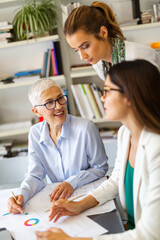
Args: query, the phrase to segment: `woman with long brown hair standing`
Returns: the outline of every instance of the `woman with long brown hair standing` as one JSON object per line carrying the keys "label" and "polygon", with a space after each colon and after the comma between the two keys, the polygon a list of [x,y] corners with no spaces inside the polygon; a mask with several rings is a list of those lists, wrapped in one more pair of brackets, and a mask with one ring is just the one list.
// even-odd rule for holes
{"label": "woman with long brown hair standing", "polygon": [[108,5],[104,3],[99,1],[94,1],[90,6],[84,5],[74,9],[68,17],[65,23],[64,28],[64,32],[66,39],[68,43],[75,51],[79,53],[81,59],[84,60],[92,65],[101,79],[105,80],[108,71],[110,67],[125,60],[144,59],[148,60],[154,64],[160,69],[160,55],[156,51],[145,45],[140,43],[125,41],[125,39],[118,23],[112,10]]}

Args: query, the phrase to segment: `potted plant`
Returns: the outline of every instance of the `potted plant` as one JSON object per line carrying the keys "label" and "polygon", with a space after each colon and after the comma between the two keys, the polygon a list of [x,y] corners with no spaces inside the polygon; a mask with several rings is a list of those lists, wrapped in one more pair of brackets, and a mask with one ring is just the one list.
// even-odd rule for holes
{"label": "potted plant", "polygon": [[30,0],[28,4],[23,6],[23,8],[18,11],[15,16],[13,20],[13,24],[14,34],[16,38],[16,40],[19,40],[28,39],[32,37],[41,37],[46,35],[46,31],[48,33],[54,31],[52,30],[56,28],[57,12],[58,8],[54,2],[54,0],[46,0],[39,3],[36,2],[36,0]]}

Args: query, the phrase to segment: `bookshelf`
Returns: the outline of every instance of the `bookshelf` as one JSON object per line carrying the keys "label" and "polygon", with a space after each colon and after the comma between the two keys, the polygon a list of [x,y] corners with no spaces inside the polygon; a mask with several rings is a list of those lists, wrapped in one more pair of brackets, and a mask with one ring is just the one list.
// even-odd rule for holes
{"label": "bookshelf", "polygon": [[[8,84],[1,84],[0,86],[0,90],[5,89],[20,87],[25,86],[29,86],[27,85],[31,86],[36,80],[28,79],[27,81],[27,78],[24,82],[23,79],[21,82],[17,82]],[[60,86],[64,87],[66,83],[65,82],[65,76],[63,75],[59,75],[61,76],[51,76],[50,79],[52,79],[56,81]]]}
{"label": "bookshelf", "polygon": [[57,35],[53,35],[49,36],[38,38],[26,40],[22,41],[12,42],[2,45],[0,45],[0,48],[6,48],[20,46],[25,46],[25,45],[37,43],[51,41],[59,41],[59,36]]}
{"label": "bookshelf", "polygon": [[[61,87],[67,87],[68,91],[69,107],[70,114],[77,115],[77,109],[71,89],[71,84],[86,83],[91,83],[93,82],[102,87],[103,83],[99,78],[93,68],[83,70],[71,71],[71,66],[75,64],[82,64],[86,62],[80,60],[78,54],[71,49],[67,43],[63,34],[62,20],[60,15],[58,23],[58,34],[53,36],[48,36],[31,40],[9,43],[3,46],[0,46],[0,57],[3,61],[0,67],[0,72],[4,75],[8,73],[12,74],[17,71],[28,69],[33,67],[38,68],[42,66],[42,60],[45,49],[52,47],[52,41],[59,41],[60,43],[64,75],[54,77]],[[0,85],[0,124],[19,121],[24,121],[32,118],[31,107],[28,102],[27,93],[30,85],[35,81],[29,80],[27,81]],[[145,43],[149,45],[152,42],[160,41],[160,22],[148,24],[122,27],[122,29],[127,40]],[[6,14],[8,22],[13,16],[13,11],[23,3],[19,0],[0,0],[0,8],[0,22],[2,17]],[[102,118],[103,119],[91,119],[98,127],[106,127],[117,128],[121,123],[109,122]],[[0,134],[0,139],[11,136],[22,135],[28,135],[28,130],[21,129],[21,131],[4,133],[3,137]],[[57,3],[60,4],[66,4],[71,1],[62,0]],[[90,4],[92,1],[79,1],[83,4]],[[9,106],[4,106],[5,101],[9,102]],[[15,63],[13,56],[17,57]],[[13,58],[9,58],[11,54]]]}
{"label": "bookshelf", "polygon": [[91,65],[90,69],[85,70],[81,69],[83,70],[78,70],[72,71],[71,70],[70,75],[72,79],[75,78],[79,78],[86,77],[95,76],[98,74],[96,72],[92,67]]}
{"label": "bookshelf", "polygon": [[[30,87],[37,79],[32,79],[27,77],[21,81],[18,80],[13,83],[4,84],[1,81],[0,86],[0,142],[9,140],[13,140],[13,143],[27,143],[30,126],[26,126],[24,122],[30,121],[32,126],[32,122],[36,122],[37,120],[31,110],[32,107],[28,99],[28,91]],[[57,42],[61,41],[57,33],[56,35],[41,37],[42,38],[31,39],[24,41],[11,42],[0,46],[0,57],[1,61],[0,68],[0,77],[6,77],[13,76],[15,72],[25,71],[30,70],[38,69],[42,68],[43,63],[44,53],[49,47],[50,50],[53,46],[51,41]],[[10,1],[2,0],[0,3],[0,21],[5,21],[12,22],[14,14],[14,10],[21,6],[22,1],[16,0]],[[61,75],[49,77],[55,80],[62,88],[66,88],[66,81],[65,74]],[[7,129],[2,127],[6,124],[11,124],[12,126]]]}
{"label": "bookshelf", "polygon": [[127,31],[136,30],[148,29],[160,27],[160,22],[153,22],[155,23],[150,23],[137,25],[125,26],[121,27],[121,28],[123,32]]}
{"label": "bookshelf", "polygon": [[25,127],[21,128],[20,128],[9,130],[4,131],[0,133],[0,138],[4,138],[8,137],[11,138],[9,137],[14,137],[18,135],[28,135],[30,127],[26,128],[28,127],[24,128]]}

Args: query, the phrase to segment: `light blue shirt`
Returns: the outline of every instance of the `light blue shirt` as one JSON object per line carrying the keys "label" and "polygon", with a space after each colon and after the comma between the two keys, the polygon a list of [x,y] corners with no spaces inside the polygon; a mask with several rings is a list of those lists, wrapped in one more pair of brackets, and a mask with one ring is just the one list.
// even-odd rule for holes
{"label": "light blue shirt", "polygon": [[74,189],[100,178],[106,174],[108,167],[104,146],[97,128],[91,121],[77,117],[72,116],[68,114],[66,122],[63,124],[61,133],[56,146],[50,136],[47,122],[45,121],[36,124],[31,127],[29,135],[29,144],[28,151],[29,167],[28,172],[17,194],[22,194],[26,203],[32,196],[40,191],[45,185],[43,180],[47,174],[52,182],[61,182],[66,181],[71,184]]}

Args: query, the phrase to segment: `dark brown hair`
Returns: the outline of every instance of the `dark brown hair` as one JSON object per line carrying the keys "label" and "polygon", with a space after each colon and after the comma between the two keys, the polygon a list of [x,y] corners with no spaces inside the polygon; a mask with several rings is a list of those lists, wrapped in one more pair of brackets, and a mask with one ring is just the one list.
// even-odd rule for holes
{"label": "dark brown hair", "polygon": [[157,67],[151,63],[145,60],[136,60],[134,61],[125,61],[115,65],[110,69],[108,73],[112,82],[118,86],[123,89],[123,92],[130,101],[132,105],[133,110],[136,117],[143,125],[149,129],[154,132],[160,133],[160,73]]}
{"label": "dark brown hair", "polygon": [[89,34],[93,34],[96,38],[100,39],[100,37],[98,36],[101,26],[105,26],[107,28],[108,32],[108,36],[111,38],[119,38],[124,41],[124,37],[117,21],[113,12],[109,6],[102,2],[96,1],[91,4],[91,6],[83,5],[79,7],[74,9],[68,17],[65,23],[64,28],[64,32],[65,36],[74,34],[77,30],[83,30],[87,33]]}

